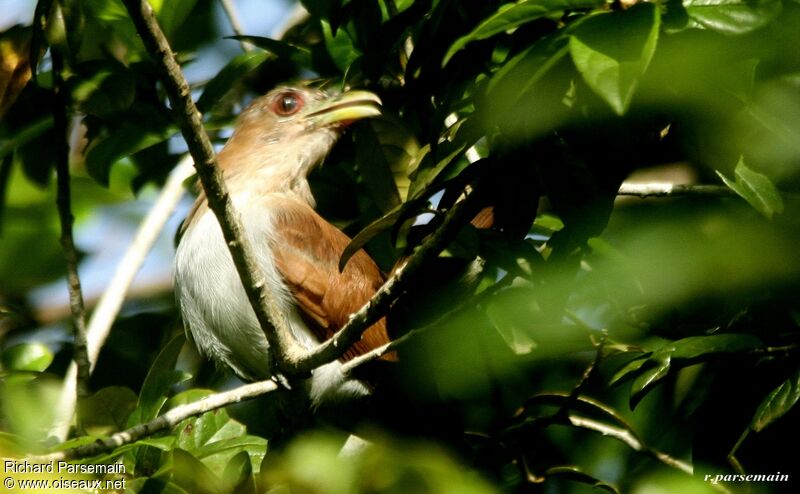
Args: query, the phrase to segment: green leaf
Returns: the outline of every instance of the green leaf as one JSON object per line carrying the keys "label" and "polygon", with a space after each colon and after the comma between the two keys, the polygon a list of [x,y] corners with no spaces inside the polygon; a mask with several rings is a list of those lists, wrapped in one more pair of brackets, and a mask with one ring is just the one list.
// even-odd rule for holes
{"label": "green leaf", "polygon": [[200,112],[204,113],[212,109],[231,89],[242,77],[258,67],[268,59],[269,53],[258,50],[252,50],[235,57],[208,82],[197,102],[197,107]]}
{"label": "green leaf", "polygon": [[174,448],[171,454],[171,469],[169,469],[171,480],[181,487],[192,493],[203,494],[215,494],[223,492],[220,479],[206,466],[189,452],[179,448]]}
{"label": "green leaf", "polygon": [[762,27],[776,18],[782,10],[782,2],[777,0],[683,0],[683,5],[689,18],[699,27],[720,32],[726,34],[740,34],[747,33]]}
{"label": "green leaf", "polygon": [[290,60],[300,66],[306,68],[311,67],[311,51],[306,47],[279,40],[264,37],[243,35],[229,36],[225,39],[233,39],[250,43],[256,46],[280,59]]}
{"label": "green leaf", "polygon": [[[174,448],[176,440],[174,436],[164,436],[162,437],[149,437],[130,443],[121,446],[115,449],[111,453],[85,460],[88,462],[98,464],[114,462],[126,453],[131,452],[143,447],[149,447],[162,452],[169,452]],[[59,446],[58,450],[67,449]],[[80,442],[74,446],[80,445]]]}
{"label": "green leaf", "polygon": [[649,368],[642,373],[633,381],[629,403],[631,409],[634,409],[644,396],[670,372],[671,360],[668,356],[657,361],[656,367]]}
{"label": "green leaf", "polygon": [[174,384],[185,381],[190,377],[187,373],[175,370],[175,364],[186,340],[184,334],[180,333],[167,343],[156,358],[149,370],[141,389],[136,409],[128,421],[128,427],[154,419],[159,413],[166,401],[170,389]]}
{"label": "green leaf", "polygon": [[578,468],[573,466],[559,466],[548,468],[544,473],[545,478],[560,477],[573,481],[591,485],[594,489],[603,490],[615,494],[619,494],[620,492],[616,487],[592,476],[582,471]]}
{"label": "green leaf", "polygon": [[5,370],[41,372],[47,369],[54,357],[52,353],[46,345],[39,343],[21,343],[6,349],[2,354],[2,365]]}
{"label": "green leaf", "polygon": [[92,61],[78,65],[75,69],[80,75],[69,80],[72,85],[71,92],[73,100],[81,111],[86,114],[99,116],[104,119],[108,119],[128,109],[134,102],[136,90],[136,85],[132,74],[123,66],[102,61]]}
{"label": "green leaf", "polygon": [[111,166],[119,160],[162,142],[166,140],[178,132],[177,126],[171,125],[159,128],[159,125],[149,125],[137,122],[124,122],[120,127],[116,129],[107,137],[96,143],[89,151],[86,160],[87,169],[90,175],[101,184],[108,185]]}
{"label": "green leaf", "polygon": [[157,18],[163,32],[169,37],[174,34],[186,19],[196,4],[198,0],[149,0],[157,14]]}
{"label": "green leaf", "polygon": [[246,451],[241,451],[232,457],[225,467],[222,476],[223,483],[227,492],[234,492],[238,494],[256,494],[256,489],[255,480],[253,477],[253,468],[250,457]]}
{"label": "green leaf", "polygon": [[442,66],[446,65],[454,55],[470,42],[486,39],[500,33],[514,29],[526,23],[545,17],[558,14],[566,10],[580,9],[596,7],[604,4],[604,0],[521,0],[515,3],[502,5],[494,14],[487,18],[472,31],[454,42],[443,59]]}
{"label": "green leaf", "polygon": [[767,395],[767,396],[759,406],[751,422],[750,428],[756,432],[758,432],[762,430],[789,411],[800,399],[800,368],[792,376]]}
{"label": "green leaf", "polygon": [[80,402],[80,417],[81,423],[86,430],[93,434],[102,434],[124,429],[127,423],[127,419],[135,408],[137,401],[137,396],[131,389],[121,386],[110,386],[102,389]]}
{"label": "green leaf", "polygon": [[628,108],[640,79],[645,72],[654,54],[658,38],[660,19],[660,15],[656,6],[648,3],[636,5],[625,11],[594,16],[576,28],[569,41],[570,54],[578,71],[589,86],[612,107],[618,115],[624,114]]}
{"label": "green leaf", "polygon": [[213,390],[200,388],[195,388],[183,391],[170,398],[164,405],[164,410],[170,410],[177,407],[197,401],[215,392]]}
{"label": "green leaf", "polygon": [[464,154],[468,146],[464,143],[451,145],[447,150],[447,145],[443,144],[436,151],[440,153],[443,152],[447,153],[440,161],[434,162],[434,155],[430,153],[430,146],[427,145],[420,149],[417,155],[409,166],[410,169],[414,170],[411,177],[412,181],[409,188],[409,198],[414,198],[421,197],[433,184],[437,182],[437,179],[448,166]]}
{"label": "green leaf", "polygon": [[644,366],[648,362],[647,355],[643,355],[634,359],[622,366],[612,377],[609,382],[609,385],[614,385],[629,377]]}
{"label": "green leaf", "polygon": [[201,448],[208,443],[224,439],[242,436],[246,431],[243,425],[231,419],[224,409],[204,413],[199,417],[192,417],[185,420],[175,428],[180,431],[177,446],[194,454],[198,454]]}
{"label": "green leaf", "polygon": [[353,41],[347,33],[345,29],[338,29],[334,35],[331,24],[325,20],[321,20],[326,47],[330,56],[334,63],[342,72],[346,72],[350,65],[362,54],[355,46]]}
{"label": "green leaf", "polygon": [[779,192],[772,182],[767,176],[757,172],[747,167],[742,156],[739,161],[735,169],[735,182],[729,179],[720,172],[716,171],[718,175],[729,188],[744,199],[755,209],[767,218],[771,218],[774,214],[783,212],[784,206],[782,198]]}
{"label": "green leaf", "polygon": [[403,203],[396,207],[368,225],[355,236],[346,247],[341,256],[339,262],[339,271],[343,271],[350,258],[373,238],[383,232],[391,228],[402,216],[408,209],[409,203]]}
{"label": "green leaf", "polygon": [[22,128],[15,131],[13,136],[4,140],[0,146],[0,159],[3,159],[10,154],[16,149],[38,138],[53,128],[53,121],[52,116],[46,116]]}
{"label": "green leaf", "polygon": [[233,457],[241,452],[247,453],[251,463],[251,469],[257,470],[266,452],[267,443],[265,439],[247,434],[246,427],[230,417],[224,409],[221,409],[205,413],[199,417],[192,417],[183,421],[175,428],[178,439],[176,447],[186,450],[200,460],[213,471],[221,471]]}
{"label": "green leaf", "polygon": [[630,403],[631,408],[635,407],[647,393],[673,370],[697,363],[718,355],[738,353],[763,347],[762,341],[753,336],[744,334],[720,334],[716,335],[688,337],[668,344],[658,349],[645,362],[632,361],[615,374],[613,381],[616,382],[644,367],[646,368],[636,378],[632,384]]}
{"label": "green leaf", "polygon": [[698,359],[710,355],[715,355],[733,353],[756,349],[763,346],[763,341],[753,336],[745,334],[719,334],[715,335],[688,337],[674,342],[654,352],[653,358],[669,354],[674,359],[679,359],[693,363]]}
{"label": "green leaf", "polygon": [[370,194],[375,202],[383,213],[390,211],[400,204],[405,195],[401,191],[402,186],[407,193],[409,183],[408,176],[408,166],[412,159],[417,153],[419,148],[414,138],[406,132],[399,126],[380,120],[372,120],[357,127],[355,136],[357,161],[361,175]]}

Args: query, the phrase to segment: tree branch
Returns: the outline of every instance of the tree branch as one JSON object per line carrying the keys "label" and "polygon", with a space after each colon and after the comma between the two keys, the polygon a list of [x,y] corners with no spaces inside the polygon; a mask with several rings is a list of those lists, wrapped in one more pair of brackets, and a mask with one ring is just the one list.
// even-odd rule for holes
{"label": "tree branch", "polygon": [[[140,225],[130,245],[119,263],[110,283],[103,293],[90,317],[86,333],[89,364],[89,372],[93,371],[101,349],[109,334],[113,323],[125,299],[127,292],[144,261],[185,192],[183,183],[192,173],[192,161],[188,154],[172,171],[155,202]],[[54,423],[48,434],[62,441],[66,440],[76,401],[75,386],[77,370],[73,362],[65,375]]]}
{"label": "tree branch", "polygon": [[587,418],[569,414],[567,418],[568,423],[574,426],[595,431],[623,442],[635,451],[643,453],[653,458],[666,465],[683,472],[692,475],[693,471],[692,466],[667,454],[646,446],[637,438],[627,430]]}
{"label": "tree branch", "polygon": [[76,393],[78,397],[88,396],[88,381],[90,373],[85,324],[86,314],[78,269],[78,256],[73,237],[73,226],[74,218],[71,211],[71,201],[69,159],[69,146],[67,140],[67,103],[64,91],[63,70],[64,70],[63,57],[56,48],[52,50],[54,106],[53,110],[55,143],[55,157],[57,181],[57,206],[61,228],[60,240],[66,263],[70,305],[74,335],[74,353],[73,360],[77,366]]}
{"label": "tree branch", "polygon": [[50,454],[35,460],[56,461],[89,457],[110,451],[165,429],[172,428],[187,418],[217,409],[232,404],[257,397],[276,390],[279,386],[273,381],[262,381],[244,385],[228,391],[212,394],[194,402],[179,406],[170,410],[151,421],[114,434],[105,439],[99,439],[93,443]]}
{"label": "tree branch", "polygon": [[267,288],[263,274],[257,264],[253,247],[244,235],[239,216],[235,211],[216,160],[212,146],[203,126],[202,118],[191,98],[191,92],[168,43],[157,22],[152,8],[146,0],[123,0],[142,39],[145,47],[155,60],[170,101],[195,164],[200,181],[207,196],[209,206],[216,216],[249,300],[269,343],[274,362],[283,370],[292,371],[288,364],[302,351],[299,345],[294,339],[273,295]]}
{"label": "tree branch", "polygon": [[695,185],[664,183],[656,182],[643,184],[626,182],[622,184],[617,194],[619,196],[632,196],[641,198],[656,197],[665,197],[692,196],[696,197],[705,196],[737,196],[734,192],[727,187],[719,185]]}
{"label": "tree branch", "polygon": [[307,372],[338,358],[354,343],[358,340],[366,329],[384,316],[389,306],[405,288],[409,281],[428,260],[438,255],[447,245],[460,228],[470,220],[476,211],[480,192],[480,185],[476,185],[473,190],[462,200],[455,204],[445,216],[443,223],[435,231],[401,267],[395,272],[363,307],[351,316],[347,324],[334,335],[300,358],[295,365],[295,369],[300,372]]}

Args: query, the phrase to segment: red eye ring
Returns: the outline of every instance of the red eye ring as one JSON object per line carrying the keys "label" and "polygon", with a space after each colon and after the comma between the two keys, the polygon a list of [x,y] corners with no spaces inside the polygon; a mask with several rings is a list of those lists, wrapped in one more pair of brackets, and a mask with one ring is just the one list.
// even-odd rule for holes
{"label": "red eye ring", "polygon": [[289,116],[299,112],[304,105],[304,101],[302,97],[299,93],[292,91],[285,91],[278,94],[273,100],[271,107],[274,113],[280,116]]}

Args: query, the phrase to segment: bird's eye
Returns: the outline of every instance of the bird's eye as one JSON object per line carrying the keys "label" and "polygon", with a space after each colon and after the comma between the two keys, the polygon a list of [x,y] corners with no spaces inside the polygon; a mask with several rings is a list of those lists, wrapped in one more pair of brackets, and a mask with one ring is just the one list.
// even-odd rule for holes
{"label": "bird's eye", "polygon": [[289,116],[298,112],[303,107],[303,100],[301,96],[294,92],[282,92],[273,101],[272,108],[275,113],[281,116]]}

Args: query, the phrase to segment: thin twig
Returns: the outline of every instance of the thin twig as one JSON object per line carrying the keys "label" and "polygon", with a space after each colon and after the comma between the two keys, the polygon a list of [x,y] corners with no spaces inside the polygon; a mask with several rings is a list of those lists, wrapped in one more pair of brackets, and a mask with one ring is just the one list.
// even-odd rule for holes
{"label": "thin twig", "polygon": [[692,466],[667,454],[646,446],[628,430],[583,417],[571,414],[567,416],[568,423],[574,426],[595,431],[623,442],[635,451],[643,453],[657,460],[666,465],[688,474],[692,476],[693,471]]}
{"label": "thin twig", "polygon": [[562,406],[555,415],[559,417],[565,417],[569,415],[569,410],[576,402],[590,381],[596,373],[603,358],[603,354],[608,335],[607,330],[602,330],[600,340],[596,345],[595,358],[584,371],[579,381],[574,387],[566,399]]}
{"label": "thin twig", "polygon": [[618,196],[633,196],[641,198],[658,197],[697,196],[735,196],[736,194],[729,188],[725,186],[715,185],[690,185],[666,183],[655,182],[642,184],[626,182],[622,184],[617,193]]}
{"label": "thin twig", "polygon": [[[220,3],[235,35],[240,36],[245,35],[235,7],[231,0],[220,0]],[[243,51],[247,52],[251,50],[252,48],[247,42],[240,40],[240,45]]]}
{"label": "thin twig", "polygon": [[89,321],[88,329],[90,362],[93,370],[101,348],[124,301],[125,295],[146,258],[181,199],[186,194],[182,183],[192,175],[192,159],[188,156],[180,161],[168,178],[155,202],[141,223],[127,251],[119,263],[111,281],[101,297]]}
{"label": "thin twig", "polygon": [[55,453],[36,459],[46,461],[56,461],[89,457],[94,456],[110,451],[123,445],[128,444],[162,430],[171,428],[187,418],[211,411],[232,404],[257,397],[276,390],[279,386],[273,381],[262,381],[244,385],[228,391],[212,394],[194,402],[179,406],[170,410],[153,420],[114,434],[105,439],[99,439],[93,443]]}
{"label": "thin twig", "polygon": [[78,268],[78,256],[73,237],[73,225],[74,219],[71,209],[70,175],[69,168],[69,146],[67,140],[67,104],[64,88],[63,72],[64,68],[62,55],[56,49],[52,50],[54,106],[53,110],[54,122],[57,186],[57,205],[61,228],[60,242],[65,256],[74,339],[73,360],[77,367],[76,393],[78,397],[88,396],[88,384],[90,369],[87,347],[86,330],[86,315]]}
{"label": "thin twig", "polygon": [[[90,373],[94,369],[101,349],[105,342],[133,281],[167,222],[174,212],[177,205],[186,192],[182,184],[192,173],[192,161],[187,154],[172,171],[154,203],[141,223],[129,247],[120,261],[112,278],[91,315],[86,332]],[[68,370],[65,376],[58,405],[56,411],[57,417],[49,434],[60,441],[65,441],[74,411],[76,399],[74,386],[77,374],[74,362]]]}
{"label": "thin twig", "polygon": [[353,359],[343,364],[339,370],[345,378],[349,378],[355,369],[367,363],[378,359],[386,354],[395,350],[407,342],[412,338],[418,334],[425,331],[433,325],[426,325],[425,327],[412,330],[402,336]]}
{"label": "thin twig", "polygon": [[123,0],[146,48],[156,62],[161,77],[190,152],[194,159],[199,178],[207,197],[209,206],[216,216],[251,305],[268,341],[274,362],[283,370],[290,372],[294,370],[290,364],[302,350],[294,338],[273,294],[269,291],[263,274],[256,261],[255,252],[248,239],[244,236],[239,216],[235,211],[220,170],[210,141],[204,129],[202,119],[191,97],[191,91],[182,73],[169,44],[159,26],[152,8],[146,0]]}

